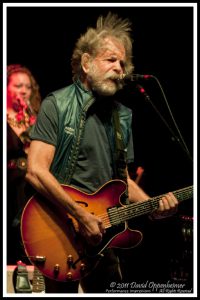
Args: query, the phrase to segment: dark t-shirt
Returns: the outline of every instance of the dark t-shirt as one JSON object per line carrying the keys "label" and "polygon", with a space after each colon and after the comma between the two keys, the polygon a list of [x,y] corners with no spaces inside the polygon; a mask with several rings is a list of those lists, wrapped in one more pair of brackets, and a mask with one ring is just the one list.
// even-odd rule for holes
{"label": "dark t-shirt", "polygon": [[[104,121],[102,120],[101,115],[93,110],[92,113],[88,112],[87,116],[84,133],[81,141],[79,153],[75,171],[72,177],[70,184],[88,193],[95,191],[108,181],[113,178],[112,155],[111,146],[107,134]],[[43,101],[37,120],[37,122],[31,133],[31,139],[38,140],[57,146],[57,133],[58,115],[54,99],[53,97],[48,97],[48,100]],[[127,163],[133,162],[134,158],[132,137],[131,133],[127,149]]]}

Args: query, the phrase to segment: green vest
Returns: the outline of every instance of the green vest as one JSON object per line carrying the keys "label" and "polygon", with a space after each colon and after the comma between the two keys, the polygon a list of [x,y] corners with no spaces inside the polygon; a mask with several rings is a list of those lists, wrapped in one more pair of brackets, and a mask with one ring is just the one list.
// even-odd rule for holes
{"label": "green vest", "polygon": [[[51,171],[60,183],[70,184],[78,157],[81,138],[84,130],[86,119],[86,114],[89,107],[94,103],[95,99],[92,93],[84,88],[81,83],[78,81],[69,86],[52,93],[56,103],[56,107],[58,111],[58,132],[57,145],[54,158],[51,167]],[[129,137],[131,132],[132,116],[132,111],[118,102],[118,110],[124,145],[128,145]]]}

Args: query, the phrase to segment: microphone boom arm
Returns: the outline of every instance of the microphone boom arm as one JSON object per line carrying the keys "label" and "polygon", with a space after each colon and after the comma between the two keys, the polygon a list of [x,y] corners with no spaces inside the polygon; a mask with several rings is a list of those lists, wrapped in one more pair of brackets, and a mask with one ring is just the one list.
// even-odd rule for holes
{"label": "microphone boom arm", "polygon": [[140,79],[147,79],[151,78],[155,79],[160,89],[166,104],[170,114],[175,127],[179,135],[180,139],[178,138],[174,132],[165,119],[161,114],[155,105],[151,100],[149,95],[147,94],[145,90],[141,85],[137,84],[136,83],[136,87],[140,89],[141,93],[143,94],[145,98],[152,106],[162,121],[171,133],[173,137],[173,140],[177,142],[188,156],[191,161],[193,161],[192,157],[184,140],[181,133],[173,116],[172,112],[170,108],[166,97],[161,85],[159,81],[155,76],[151,75],[144,75],[134,74],[136,75],[132,75],[129,78],[130,81],[136,81]]}

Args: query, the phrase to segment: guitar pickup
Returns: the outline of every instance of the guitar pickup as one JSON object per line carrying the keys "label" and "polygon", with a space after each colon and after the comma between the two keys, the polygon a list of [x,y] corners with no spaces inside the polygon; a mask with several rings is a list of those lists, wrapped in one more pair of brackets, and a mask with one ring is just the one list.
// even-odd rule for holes
{"label": "guitar pickup", "polygon": [[45,256],[41,256],[38,255],[34,256],[28,256],[28,258],[29,258],[36,263],[44,263],[46,261],[46,257]]}

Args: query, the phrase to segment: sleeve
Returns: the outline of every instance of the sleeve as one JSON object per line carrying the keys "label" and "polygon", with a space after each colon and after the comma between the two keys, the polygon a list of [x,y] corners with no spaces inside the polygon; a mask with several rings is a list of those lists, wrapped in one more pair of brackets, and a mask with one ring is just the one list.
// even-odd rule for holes
{"label": "sleeve", "polygon": [[30,136],[31,140],[37,140],[42,141],[55,146],[57,145],[58,120],[58,114],[56,104],[54,97],[55,96],[48,96],[48,97],[44,99],[41,105],[37,118],[37,120],[30,133]]}

